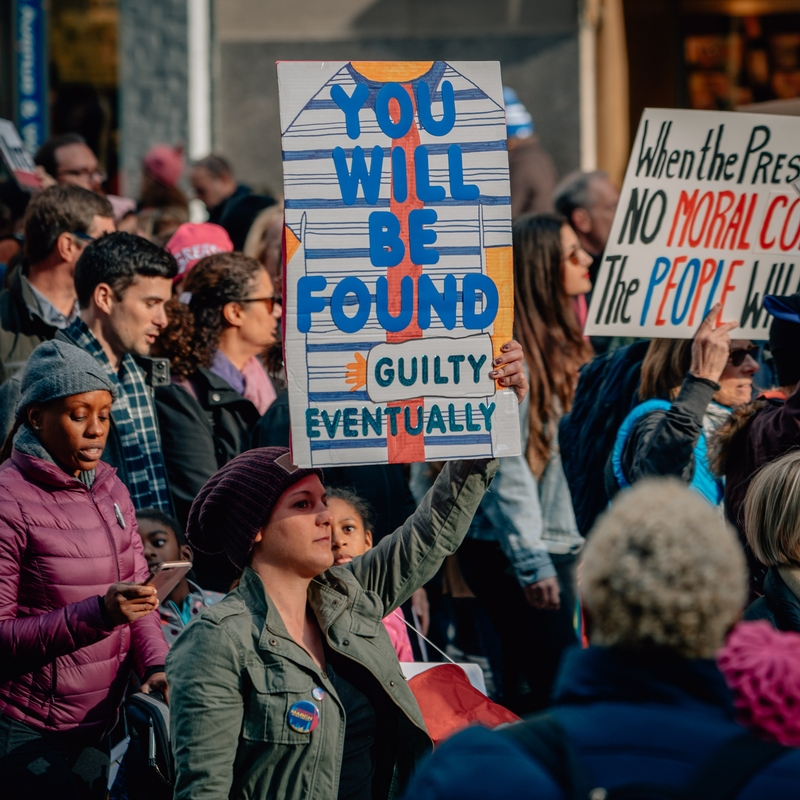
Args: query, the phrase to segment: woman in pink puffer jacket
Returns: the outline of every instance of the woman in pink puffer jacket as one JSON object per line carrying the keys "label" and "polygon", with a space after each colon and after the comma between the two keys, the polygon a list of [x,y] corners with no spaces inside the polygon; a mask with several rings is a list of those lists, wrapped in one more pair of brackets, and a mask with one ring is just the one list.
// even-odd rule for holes
{"label": "woman in pink puffer jacket", "polygon": [[139,585],[148,575],[131,499],[112,468],[100,461],[109,428],[110,409],[117,390],[97,360],[73,345],[56,341],[41,344],[31,356],[22,379],[13,444],[6,442],[0,468],[0,784],[4,798],[105,798],[108,767],[107,735],[114,724],[132,668],[138,673],[145,691],[167,691],[163,667],[167,649],[158,617],[150,613],[158,605],[154,588]]}

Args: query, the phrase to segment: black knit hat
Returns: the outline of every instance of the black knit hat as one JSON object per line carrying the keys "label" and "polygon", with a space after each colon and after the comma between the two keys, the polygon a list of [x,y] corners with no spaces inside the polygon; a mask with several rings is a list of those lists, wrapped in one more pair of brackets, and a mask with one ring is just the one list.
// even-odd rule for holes
{"label": "black knit hat", "polygon": [[190,544],[201,552],[212,555],[224,553],[238,569],[243,570],[253,548],[255,536],[267,522],[278,499],[289,487],[308,476],[317,475],[322,482],[323,475],[320,469],[302,469],[293,465],[287,448],[269,447],[250,450],[234,458],[209,479],[192,504],[187,525],[186,535]]}
{"label": "black knit hat", "polygon": [[800,293],[787,296],[765,296],[763,302],[764,307],[774,318],[770,329],[769,342],[777,373],[779,385],[785,387],[792,386],[800,382],[800,332]]}

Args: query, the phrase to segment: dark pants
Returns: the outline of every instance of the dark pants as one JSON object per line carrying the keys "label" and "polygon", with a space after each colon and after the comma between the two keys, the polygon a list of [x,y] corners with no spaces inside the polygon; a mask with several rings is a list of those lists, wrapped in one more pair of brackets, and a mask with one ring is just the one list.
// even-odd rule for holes
{"label": "dark pants", "polygon": [[[578,642],[575,626],[577,595],[575,570],[577,557],[573,555],[551,555],[560,584],[560,608],[556,611],[535,609],[529,605],[508,561],[498,543],[466,539],[458,550],[459,564],[467,584],[483,605],[497,632],[501,642],[503,666],[503,703],[517,714],[531,713],[548,707],[555,676],[564,650]],[[527,691],[520,691],[520,677],[529,685]]]}
{"label": "dark pants", "polygon": [[102,800],[106,797],[110,761],[107,742],[93,746],[69,744],[70,734],[50,735],[0,714],[0,795],[6,800]]}

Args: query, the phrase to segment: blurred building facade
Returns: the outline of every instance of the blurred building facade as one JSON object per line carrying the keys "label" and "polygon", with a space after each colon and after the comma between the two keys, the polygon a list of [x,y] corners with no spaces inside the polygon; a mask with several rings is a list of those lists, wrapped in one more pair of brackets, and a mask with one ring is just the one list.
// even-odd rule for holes
{"label": "blurred building facade", "polygon": [[630,140],[644,106],[722,108],[800,97],[800,0],[6,0],[0,3],[0,117],[14,119],[30,149],[49,135],[77,130],[87,138],[111,176],[109,190],[136,194],[140,157],[154,142],[183,143],[191,159],[215,150],[229,157],[239,175],[258,189],[281,191],[280,133],[275,62],[279,60],[500,60],[504,78],[532,113],[537,133],[562,175],[576,168],[606,168],[618,182],[624,172]]}

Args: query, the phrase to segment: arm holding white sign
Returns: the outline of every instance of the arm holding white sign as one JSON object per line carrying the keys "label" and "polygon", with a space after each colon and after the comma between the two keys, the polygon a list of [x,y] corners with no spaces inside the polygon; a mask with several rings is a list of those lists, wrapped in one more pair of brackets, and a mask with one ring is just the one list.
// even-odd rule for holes
{"label": "arm holding white sign", "polygon": [[720,308],[717,304],[700,326],[693,340],[653,340],[642,367],[642,380],[639,393],[643,402],[630,413],[621,427],[606,473],[606,481],[610,494],[647,476],[674,476],[690,484],[715,506],[722,500],[722,484],[711,472],[708,464],[706,436],[727,418],[732,409],[750,400],[753,374],[757,371],[757,364],[748,354],[750,343],[745,340],[732,342],[729,335],[738,323],[732,322],[713,327]]}

